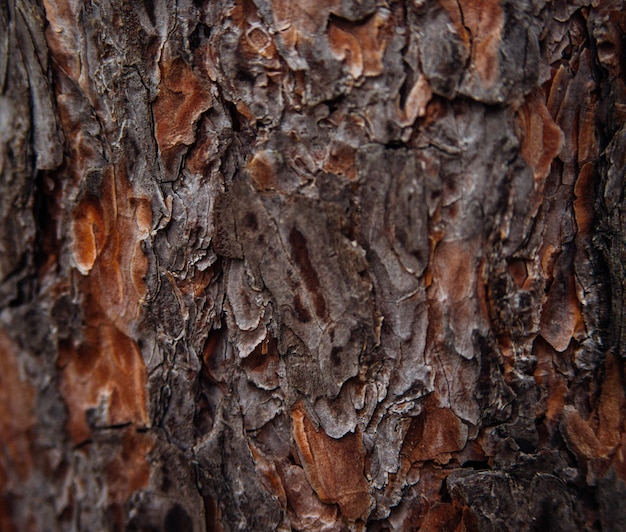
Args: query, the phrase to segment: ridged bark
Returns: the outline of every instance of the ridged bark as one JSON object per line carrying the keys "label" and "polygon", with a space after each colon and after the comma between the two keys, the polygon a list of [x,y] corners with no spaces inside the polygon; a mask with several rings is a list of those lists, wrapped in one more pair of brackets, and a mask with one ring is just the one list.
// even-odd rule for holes
{"label": "ridged bark", "polygon": [[625,291],[626,18],[622,1],[490,0],[389,1],[379,0],[162,0],[135,2],[93,0],[0,0],[0,530],[621,530],[626,528]]}

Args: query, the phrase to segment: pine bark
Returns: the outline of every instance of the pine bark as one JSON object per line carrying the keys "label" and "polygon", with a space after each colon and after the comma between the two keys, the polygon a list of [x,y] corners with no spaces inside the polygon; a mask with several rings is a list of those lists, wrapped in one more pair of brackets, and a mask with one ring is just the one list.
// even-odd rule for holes
{"label": "pine bark", "polygon": [[626,528],[625,291],[626,18],[623,1],[465,0],[194,0],[126,2],[99,0],[0,0],[0,530],[622,530]]}

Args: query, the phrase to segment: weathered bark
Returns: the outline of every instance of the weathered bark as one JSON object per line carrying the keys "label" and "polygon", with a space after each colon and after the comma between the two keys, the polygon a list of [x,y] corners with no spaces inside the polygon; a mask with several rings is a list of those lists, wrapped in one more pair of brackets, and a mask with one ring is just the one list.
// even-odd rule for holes
{"label": "weathered bark", "polygon": [[0,529],[329,530],[623,530],[626,526],[626,421],[624,384],[626,243],[624,227],[626,17],[622,1],[462,0],[417,1],[349,0],[196,0],[125,2],[95,0],[0,0]]}

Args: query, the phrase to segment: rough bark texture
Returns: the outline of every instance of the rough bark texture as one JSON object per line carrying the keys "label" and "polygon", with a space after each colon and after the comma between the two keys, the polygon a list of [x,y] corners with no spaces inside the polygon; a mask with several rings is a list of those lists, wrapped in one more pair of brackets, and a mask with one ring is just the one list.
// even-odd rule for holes
{"label": "rough bark texture", "polygon": [[625,300],[626,18],[621,1],[463,0],[416,1],[350,0],[161,0],[138,2],[91,0],[0,0],[0,530],[342,530],[624,530],[626,524]]}

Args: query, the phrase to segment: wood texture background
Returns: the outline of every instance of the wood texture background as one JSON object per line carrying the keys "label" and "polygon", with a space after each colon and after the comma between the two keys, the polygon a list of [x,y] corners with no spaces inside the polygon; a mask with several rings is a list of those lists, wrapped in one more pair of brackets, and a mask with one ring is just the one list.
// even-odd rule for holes
{"label": "wood texture background", "polygon": [[626,528],[625,287],[624,177],[626,170],[626,16],[622,1],[457,0],[161,0],[138,2],[91,0],[0,0],[0,530],[8,530],[555,530],[622,530]]}

